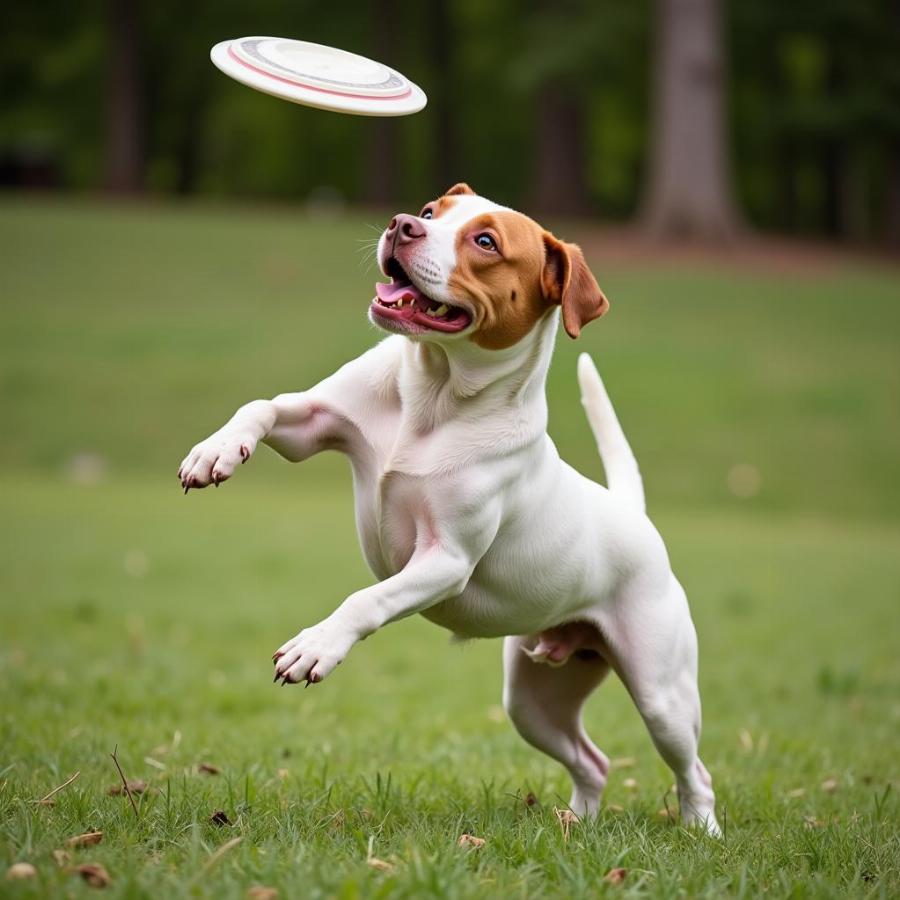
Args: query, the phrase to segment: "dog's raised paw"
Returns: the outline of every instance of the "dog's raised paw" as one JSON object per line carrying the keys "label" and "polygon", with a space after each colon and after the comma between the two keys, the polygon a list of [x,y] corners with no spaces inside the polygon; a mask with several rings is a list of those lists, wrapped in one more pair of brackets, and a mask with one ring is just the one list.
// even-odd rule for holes
{"label": "dog's raised paw", "polygon": [[247,461],[255,448],[255,441],[244,432],[220,431],[195,446],[184,459],[178,471],[178,476],[184,489],[203,488],[211,484],[217,486],[231,477],[237,467]]}
{"label": "dog's raised paw", "polygon": [[273,657],[275,668],[275,681],[281,681],[282,685],[306,682],[307,686],[320,682],[332,672],[335,667],[343,661],[355,641],[324,622],[302,631],[276,651]]}

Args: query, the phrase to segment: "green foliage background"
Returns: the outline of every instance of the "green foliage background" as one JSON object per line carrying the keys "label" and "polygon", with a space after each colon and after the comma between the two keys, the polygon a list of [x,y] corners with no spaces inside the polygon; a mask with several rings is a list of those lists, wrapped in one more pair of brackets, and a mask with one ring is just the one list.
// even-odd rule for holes
{"label": "green foliage background", "polygon": [[[539,146],[535,94],[548,81],[577,95],[587,112],[586,158],[589,207],[609,222],[631,217],[639,207],[650,142],[650,86],[654,59],[654,5],[648,0],[569,0],[551,5],[520,0],[373,3],[325,4],[311,0],[179,4],[164,0],[139,7],[146,184],[150,191],[304,199],[326,187],[350,201],[366,201],[378,176],[369,152],[376,128],[389,129],[397,156],[392,175],[396,200],[417,200],[444,189],[448,174],[512,204],[527,205]],[[729,126],[738,194],[750,222],[762,228],[867,239],[878,236],[886,225],[885,185],[894,170],[900,139],[900,18],[890,0],[729,0],[725,5]],[[52,0],[38,5],[14,0],[0,14],[0,150],[46,154],[59,163],[62,185],[83,190],[103,184],[110,43],[105,3],[89,0],[76,6]],[[424,86],[433,103],[420,115],[389,123],[321,114],[256,94],[218,74],[207,58],[210,45],[225,38],[258,33],[295,36],[381,57]],[[441,105],[446,104],[454,143],[448,165],[438,168]],[[379,20],[388,15],[389,44]]]}

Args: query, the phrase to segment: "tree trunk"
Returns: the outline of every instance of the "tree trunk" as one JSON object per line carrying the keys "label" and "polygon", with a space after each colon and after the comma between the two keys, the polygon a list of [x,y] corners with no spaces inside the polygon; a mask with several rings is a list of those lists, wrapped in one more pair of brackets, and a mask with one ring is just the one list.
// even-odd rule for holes
{"label": "tree trunk", "polygon": [[645,199],[645,222],[650,231],[660,236],[692,236],[705,239],[722,240],[733,236],[739,228],[739,218],[733,200],[726,137],[724,102],[724,54],[720,0],[657,0],[657,30],[654,126],[649,186]]}
{"label": "tree trunk", "polygon": [[188,103],[179,138],[175,150],[176,174],[175,191],[181,195],[193,194],[200,168],[200,152],[204,127],[205,114],[208,107],[208,96],[195,88]]}
{"label": "tree trunk", "polygon": [[884,240],[889,248],[900,249],[900,139],[896,139],[889,148],[889,152],[885,204],[884,227]]}
{"label": "tree trunk", "polygon": [[109,78],[106,172],[105,183],[109,190],[119,192],[135,192],[143,188],[144,154],[142,124],[143,107],[140,75],[139,16],[138,0],[108,0]]}
{"label": "tree trunk", "polygon": [[584,99],[578,90],[567,90],[564,84],[551,82],[541,86],[537,99],[536,132],[535,138],[536,154],[532,204],[538,212],[553,215],[583,215],[590,210],[585,172],[586,158],[585,146],[587,126]]}
{"label": "tree trunk", "polygon": [[[387,206],[397,201],[398,173],[401,164],[397,120],[385,117],[372,117],[366,121],[365,127],[368,132],[368,148],[366,153],[360,155],[365,159],[366,168],[364,192],[365,201],[375,206]],[[372,14],[373,58],[382,61],[387,65],[401,65],[397,60],[397,31],[401,26],[401,17],[398,13],[398,5],[396,1],[391,3],[373,5]]]}
{"label": "tree trunk", "polygon": [[431,11],[430,24],[432,54],[434,59],[434,88],[431,101],[434,112],[436,147],[435,145],[433,175],[437,194],[458,182],[466,180],[460,169],[454,103],[458,89],[453,49],[457,42],[452,14],[447,0],[431,0],[429,6]]}

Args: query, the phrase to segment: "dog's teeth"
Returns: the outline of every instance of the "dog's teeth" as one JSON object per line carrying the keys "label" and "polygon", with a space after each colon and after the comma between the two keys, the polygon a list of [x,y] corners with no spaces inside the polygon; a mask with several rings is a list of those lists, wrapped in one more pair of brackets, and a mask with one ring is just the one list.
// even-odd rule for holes
{"label": "dog's teeth", "polygon": [[446,304],[442,304],[432,311],[435,316],[442,317],[446,315],[449,309],[449,308]]}

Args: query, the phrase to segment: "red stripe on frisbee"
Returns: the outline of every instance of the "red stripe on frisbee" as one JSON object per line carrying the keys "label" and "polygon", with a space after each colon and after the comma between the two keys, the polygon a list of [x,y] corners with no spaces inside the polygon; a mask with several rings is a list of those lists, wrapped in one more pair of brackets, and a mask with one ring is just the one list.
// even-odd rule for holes
{"label": "red stripe on frisbee", "polygon": [[292,86],[303,89],[341,97],[345,97],[368,100],[383,101],[404,99],[411,94],[411,87],[401,94],[384,96],[376,95],[361,95],[352,93],[336,91],[309,85],[278,76],[245,61],[236,54],[229,45],[228,50],[228,56],[241,65],[257,73]]}

